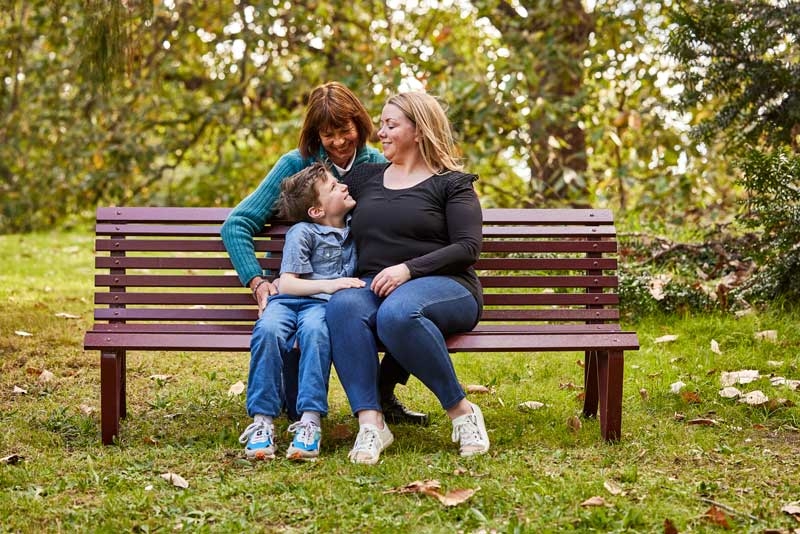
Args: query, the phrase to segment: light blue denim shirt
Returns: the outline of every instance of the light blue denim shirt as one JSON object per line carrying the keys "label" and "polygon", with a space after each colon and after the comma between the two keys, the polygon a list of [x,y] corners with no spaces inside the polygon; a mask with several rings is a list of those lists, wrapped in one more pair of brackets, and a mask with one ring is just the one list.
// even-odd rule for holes
{"label": "light blue denim shirt", "polygon": [[[351,235],[348,216],[346,228],[338,228],[305,222],[298,222],[291,227],[286,235],[281,264],[281,272],[297,274],[301,279],[322,280],[353,276],[356,268],[356,250],[354,241]],[[319,293],[310,296],[329,301],[331,294]]]}

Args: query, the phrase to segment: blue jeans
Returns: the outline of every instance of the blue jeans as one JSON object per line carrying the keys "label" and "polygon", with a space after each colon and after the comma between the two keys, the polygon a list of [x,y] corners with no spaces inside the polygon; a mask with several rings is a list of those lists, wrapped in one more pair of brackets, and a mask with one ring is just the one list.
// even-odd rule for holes
{"label": "blue jeans", "polygon": [[268,305],[255,325],[251,339],[251,358],[247,390],[247,412],[251,417],[257,414],[277,417],[281,411],[284,387],[282,374],[283,359],[298,342],[301,353],[299,365],[297,405],[297,412],[312,411],[327,414],[328,409],[327,398],[331,361],[330,339],[325,318],[327,302],[319,299],[284,295],[271,296]]}
{"label": "blue jeans", "polygon": [[377,352],[376,335],[398,362],[436,395],[443,408],[449,409],[466,396],[458,380],[445,343],[446,335],[471,330],[477,321],[479,309],[475,298],[458,282],[444,276],[428,276],[411,280],[401,285],[384,299],[377,297],[369,288],[371,279],[365,279],[367,287],[341,290],[333,294],[327,308],[326,316],[330,331],[333,362],[354,414],[364,410],[381,410],[378,388],[379,362]]}

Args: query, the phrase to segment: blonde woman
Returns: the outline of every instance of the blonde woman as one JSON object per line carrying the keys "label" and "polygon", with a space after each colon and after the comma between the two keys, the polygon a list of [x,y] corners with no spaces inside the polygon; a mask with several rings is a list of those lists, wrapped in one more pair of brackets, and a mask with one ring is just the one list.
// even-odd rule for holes
{"label": "blonde woman", "polygon": [[481,315],[482,300],[480,284],[472,266],[480,254],[482,221],[481,208],[472,183],[478,177],[460,171],[450,125],[440,104],[428,94],[412,92],[399,94],[388,99],[383,109],[378,137],[389,163],[365,164],[355,169],[344,179],[357,203],[351,221],[358,252],[356,274],[366,282],[365,288],[341,290],[332,296],[327,309],[333,361],[360,429],[350,456],[353,463],[376,464],[382,451],[393,442],[393,435],[386,424],[376,383],[379,368],[376,336],[400,364],[430,389],[436,396],[453,423],[452,439],[459,444],[462,457],[488,452],[489,442],[481,409],[466,400],[444,341],[447,335],[472,329]]}

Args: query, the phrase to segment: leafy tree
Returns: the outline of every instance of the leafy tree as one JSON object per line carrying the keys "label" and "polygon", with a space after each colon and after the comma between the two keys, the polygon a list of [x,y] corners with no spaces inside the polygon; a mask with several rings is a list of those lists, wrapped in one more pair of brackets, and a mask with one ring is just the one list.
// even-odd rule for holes
{"label": "leafy tree", "polygon": [[669,50],[681,63],[680,79],[686,88],[680,100],[684,107],[703,105],[711,112],[694,131],[699,139],[723,138],[733,153],[739,155],[740,182],[748,192],[742,220],[746,225],[764,230],[761,245],[756,252],[766,265],[753,286],[761,297],[771,299],[781,296],[796,301],[800,294],[796,273],[800,270],[800,194],[798,187],[800,180],[800,52],[796,46],[800,37],[800,4],[793,2],[742,1],[725,2],[704,1],[679,5],[674,14],[676,25],[669,42]]}

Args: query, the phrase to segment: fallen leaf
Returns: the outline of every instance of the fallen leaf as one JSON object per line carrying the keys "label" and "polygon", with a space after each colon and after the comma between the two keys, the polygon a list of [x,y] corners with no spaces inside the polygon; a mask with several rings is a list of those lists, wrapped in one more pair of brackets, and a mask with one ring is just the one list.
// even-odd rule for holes
{"label": "fallen leaf", "polygon": [[765,394],[759,390],[755,390],[744,395],[738,401],[752,406],[759,406],[764,404],[768,402],[769,398]]}
{"label": "fallen leaf", "polygon": [[60,312],[55,314],[56,317],[68,319],[80,319],[80,316],[67,313],[63,312]]}
{"label": "fallen leaf", "polygon": [[664,287],[671,281],[671,276],[664,274],[659,274],[650,279],[648,283],[649,292],[654,299],[658,301],[663,300],[665,297]]}
{"label": "fallen leaf", "polygon": [[623,489],[614,481],[608,480],[604,482],[604,487],[607,491],[613,495],[620,495],[624,493]]}
{"label": "fallen leaf", "polygon": [[736,384],[745,384],[750,383],[760,378],[760,374],[758,370],[739,370],[741,371],[727,372],[722,372],[720,377],[721,385],[724,387]]}
{"label": "fallen leaf", "polygon": [[79,409],[82,413],[86,415],[90,415],[94,413],[96,409],[93,407],[86,404],[80,404]]}
{"label": "fallen leaf", "polygon": [[641,388],[639,392],[641,398],[645,401],[646,401],[649,399],[649,395],[648,391],[644,388]]}
{"label": "fallen leaf", "polygon": [[795,516],[800,516],[800,501],[794,501],[784,505],[781,509],[781,511],[787,514]]}
{"label": "fallen leaf", "polygon": [[149,376],[149,379],[157,381],[166,382],[172,379],[172,375],[162,374],[156,374]]}
{"label": "fallen leaf", "polygon": [[189,488],[189,484],[184,478],[177,474],[169,472],[159,475],[164,479],[172,484],[173,486],[185,489]]}
{"label": "fallen leaf", "polygon": [[734,387],[730,386],[724,388],[719,391],[719,395],[724,398],[736,398],[741,395],[741,391]]}
{"label": "fallen leaf", "polygon": [[678,335],[666,335],[659,337],[654,340],[654,343],[665,343],[674,341],[678,339]]}
{"label": "fallen leaf", "polygon": [[754,338],[757,339],[775,342],[778,336],[777,330],[767,330],[759,332],[754,334]]}
{"label": "fallen leaf", "polygon": [[24,460],[23,456],[17,454],[13,454],[5,457],[0,458],[0,464],[11,465],[15,465],[20,462]]}
{"label": "fallen leaf", "polygon": [[483,385],[467,385],[465,389],[467,393],[485,394],[491,392],[490,388]]}
{"label": "fallen leaf", "polygon": [[749,315],[751,315],[753,312],[752,308],[746,308],[748,309],[738,310],[733,314],[738,318],[740,318]]}
{"label": "fallen leaf", "polygon": [[769,409],[774,410],[780,408],[790,408],[795,406],[794,402],[788,399],[782,398],[776,399],[770,399],[768,403]]}
{"label": "fallen leaf", "polygon": [[152,485],[147,485],[146,487],[145,485],[144,491],[152,491],[153,487]]}
{"label": "fallen leaf", "polygon": [[18,336],[25,337],[29,337],[33,335],[33,334],[26,331],[17,330],[19,331],[14,331],[14,333]]}
{"label": "fallen leaf", "polygon": [[584,368],[585,366],[585,361],[583,360],[576,360],[576,363],[579,367]]}
{"label": "fallen leaf", "polygon": [[771,385],[775,387],[780,386],[787,386],[796,391],[800,386],[800,380],[790,380],[783,377],[771,377],[770,380]]}
{"label": "fallen leaf", "polygon": [[591,507],[608,506],[607,502],[600,496],[593,496],[581,503],[581,506],[586,507]]}
{"label": "fallen leaf", "polygon": [[670,391],[674,394],[678,394],[686,385],[683,381],[678,381],[670,385]]}
{"label": "fallen leaf", "polygon": [[569,382],[565,383],[560,383],[559,385],[559,389],[562,390],[572,390],[577,388],[579,386],[577,386],[572,382]]}
{"label": "fallen leaf", "polygon": [[474,495],[476,491],[475,489],[457,489],[447,492],[444,496],[437,493],[432,494],[443,504],[450,507],[458,505],[466,501]]}
{"label": "fallen leaf", "polygon": [[568,428],[575,432],[579,431],[582,426],[581,420],[576,416],[572,416],[567,419],[566,424]]}
{"label": "fallen leaf", "polygon": [[242,394],[245,390],[245,384],[241,381],[239,381],[229,387],[228,394],[230,396],[237,396]]}
{"label": "fallen leaf", "polygon": [[722,354],[722,353],[720,349],[719,344],[716,340],[712,339],[710,343],[710,350],[715,353],[718,354]]}
{"label": "fallen leaf", "polygon": [[353,430],[350,425],[344,424],[336,424],[330,431],[330,438],[336,440],[344,440],[349,441],[354,435]]}
{"label": "fallen leaf", "polygon": [[518,404],[518,409],[525,411],[532,411],[537,410],[543,408],[546,404],[536,401],[526,401]]}
{"label": "fallen leaf", "polygon": [[772,367],[780,367],[782,366],[784,362],[782,361],[768,360],[766,364]]}
{"label": "fallen leaf", "polygon": [[671,520],[667,518],[667,519],[664,520],[664,534],[679,534],[679,532]]}
{"label": "fallen leaf", "polygon": [[715,426],[719,423],[716,420],[707,418],[696,418],[686,422],[686,424],[691,425],[711,426]]}
{"label": "fallen leaf", "polygon": [[726,529],[730,529],[730,525],[728,521],[728,517],[724,511],[713,505],[705,512],[704,516],[707,520],[713,523]]}
{"label": "fallen leaf", "polygon": [[27,390],[26,390],[15,385],[13,389],[13,394],[18,394],[22,395],[27,394]]}
{"label": "fallen leaf", "polygon": [[54,379],[55,375],[51,372],[45,369],[40,374],[38,378],[38,382],[43,384],[51,381]]}
{"label": "fallen leaf", "polygon": [[683,391],[680,395],[682,399],[686,402],[690,404],[700,404],[702,401],[698,393],[691,391]]}
{"label": "fallen leaf", "polygon": [[474,495],[477,490],[473,489],[459,489],[453,490],[444,494],[441,493],[441,483],[437,480],[429,480],[425,481],[414,481],[402,487],[386,491],[383,493],[398,493],[402,494],[409,493],[421,493],[435,498],[446,506],[454,506],[463,503]]}
{"label": "fallen leaf", "polygon": [[674,420],[679,421],[683,421],[685,418],[685,414],[679,412],[675,412],[673,416]]}

